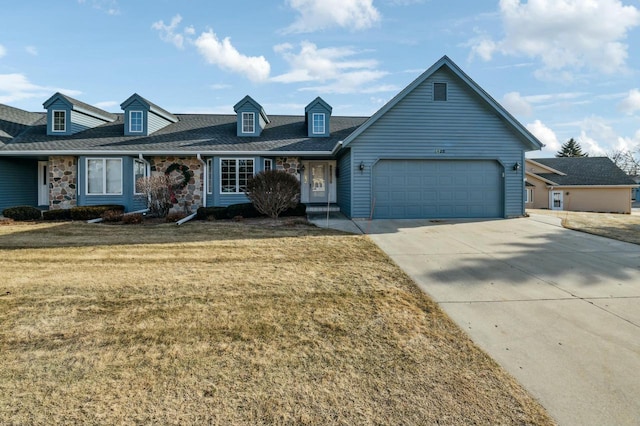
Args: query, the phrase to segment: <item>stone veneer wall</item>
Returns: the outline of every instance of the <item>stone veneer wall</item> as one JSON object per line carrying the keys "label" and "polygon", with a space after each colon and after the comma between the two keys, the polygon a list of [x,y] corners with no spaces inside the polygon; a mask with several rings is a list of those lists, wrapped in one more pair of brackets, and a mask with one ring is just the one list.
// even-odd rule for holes
{"label": "stone veneer wall", "polygon": [[276,170],[283,170],[289,173],[297,175],[298,174],[298,170],[300,166],[300,157],[277,157],[276,160]]}
{"label": "stone veneer wall", "polygon": [[[203,185],[203,164],[195,157],[184,157],[164,156],[162,157],[153,157],[149,159],[152,174],[163,173],[174,163],[187,166],[192,176],[185,188],[180,191],[176,192],[175,197],[179,202],[171,208],[170,213],[194,213],[202,205]],[[177,177],[182,173],[175,171],[171,174]]]}
{"label": "stone veneer wall", "polygon": [[68,209],[77,205],[77,170],[78,161],[77,157],[71,156],[50,156],[48,162],[50,186],[49,195],[49,209],[53,210],[64,209]]}

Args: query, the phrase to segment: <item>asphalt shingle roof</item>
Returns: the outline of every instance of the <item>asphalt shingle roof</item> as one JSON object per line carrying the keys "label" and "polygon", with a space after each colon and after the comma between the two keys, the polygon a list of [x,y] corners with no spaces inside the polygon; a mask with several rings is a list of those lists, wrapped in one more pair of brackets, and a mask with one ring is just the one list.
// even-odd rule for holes
{"label": "asphalt shingle roof", "polygon": [[12,151],[117,151],[146,152],[175,151],[198,152],[214,151],[277,152],[297,151],[308,152],[314,151],[329,152],[334,148],[338,141],[342,140],[366,121],[367,117],[346,117],[332,116],[330,120],[331,137],[309,138],[304,116],[288,116],[284,115],[270,116],[271,122],[263,131],[260,137],[237,137],[236,115],[190,114],[174,114],[179,120],[148,136],[124,136],[124,114],[115,114],[117,120],[70,136],[47,136],[46,131],[46,117],[0,148],[1,152]]}
{"label": "asphalt shingle roof", "polygon": [[116,117],[116,114],[110,113],[98,108],[58,92],[57,95],[63,98],[73,105],[99,116],[105,117],[115,121]]}
{"label": "asphalt shingle roof", "polygon": [[554,182],[561,186],[570,185],[635,185],[635,181],[626,174],[607,157],[562,157],[558,158],[536,158],[534,161],[557,170],[566,174],[566,176],[550,173],[538,173],[537,175]]}
{"label": "asphalt shingle roof", "polygon": [[27,127],[31,125],[43,117],[44,113],[35,113],[29,112],[16,108],[1,104],[0,105],[0,147],[27,129]]}

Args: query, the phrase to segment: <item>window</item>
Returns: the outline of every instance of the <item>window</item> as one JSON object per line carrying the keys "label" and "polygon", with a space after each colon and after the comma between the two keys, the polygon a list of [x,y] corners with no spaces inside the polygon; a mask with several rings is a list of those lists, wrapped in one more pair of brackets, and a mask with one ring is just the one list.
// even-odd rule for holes
{"label": "window", "polygon": [[86,181],[86,193],[89,195],[122,195],[122,159],[87,158],[86,163],[87,178]]}
{"label": "window", "polygon": [[315,134],[324,134],[325,132],[325,114],[319,113],[313,113],[312,118],[312,133]]}
{"label": "window", "polygon": [[129,111],[129,132],[143,132],[143,111]]}
{"label": "window", "polygon": [[447,84],[445,83],[434,83],[433,86],[433,91],[434,101],[447,101]]}
{"label": "window", "polygon": [[147,170],[146,163],[138,159],[135,159],[133,164],[134,188],[134,194],[140,194],[142,193],[138,188],[137,184],[139,179],[147,177]]}
{"label": "window", "polygon": [[52,114],[52,128],[53,132],[66,132],[66,111],[62,110],[54,110]]}
{"label": "window", "polygon": [[243,193],[245,190],[247,181],[254,175],[254,159],[220,159],[220,193]]}
{"label": "window", "polygon": [[211,158],[207,159],[207,193],[212,195],[213,191],[213,162]]}
{"label": "window", "polygon": [[251,112],[243,112],[242,115],[242,133],[255,133],[255,114]]}
{"label": "window", "polygon": [[533,189],[526,189],[525,194],[525,203],[532,203],[534,199],[533,196]]}
{"label": "window", "polygon": [[273,163],[272,159],[265,159],[264,162],[264,169],[265,171],[269,171],[273,169]]}

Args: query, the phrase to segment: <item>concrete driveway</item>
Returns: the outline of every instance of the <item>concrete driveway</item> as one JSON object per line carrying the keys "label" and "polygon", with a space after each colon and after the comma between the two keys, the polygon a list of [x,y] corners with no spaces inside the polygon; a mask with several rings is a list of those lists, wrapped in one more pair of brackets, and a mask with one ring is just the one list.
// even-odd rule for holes
{"label": "concrete driveway", "polygon": [[640,425],[640,246],[589,235],[561,228],[555,218],[540,217],[489,221],[452,221],[380,220],[357,222],[358,226],[428,293],[471,338],[529,390],[561,425]]}

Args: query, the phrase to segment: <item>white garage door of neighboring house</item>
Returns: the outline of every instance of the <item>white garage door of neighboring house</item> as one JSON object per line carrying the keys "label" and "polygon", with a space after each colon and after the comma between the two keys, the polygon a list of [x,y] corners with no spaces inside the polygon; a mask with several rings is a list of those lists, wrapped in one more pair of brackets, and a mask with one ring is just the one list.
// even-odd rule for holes
{"label": "white garage door of neighboring house", "polygon": [[503,204],[502,167],[495,161],[457,160],[381,160],[374,166],[373,173],[374,218],[490,218],[503,216]]}

